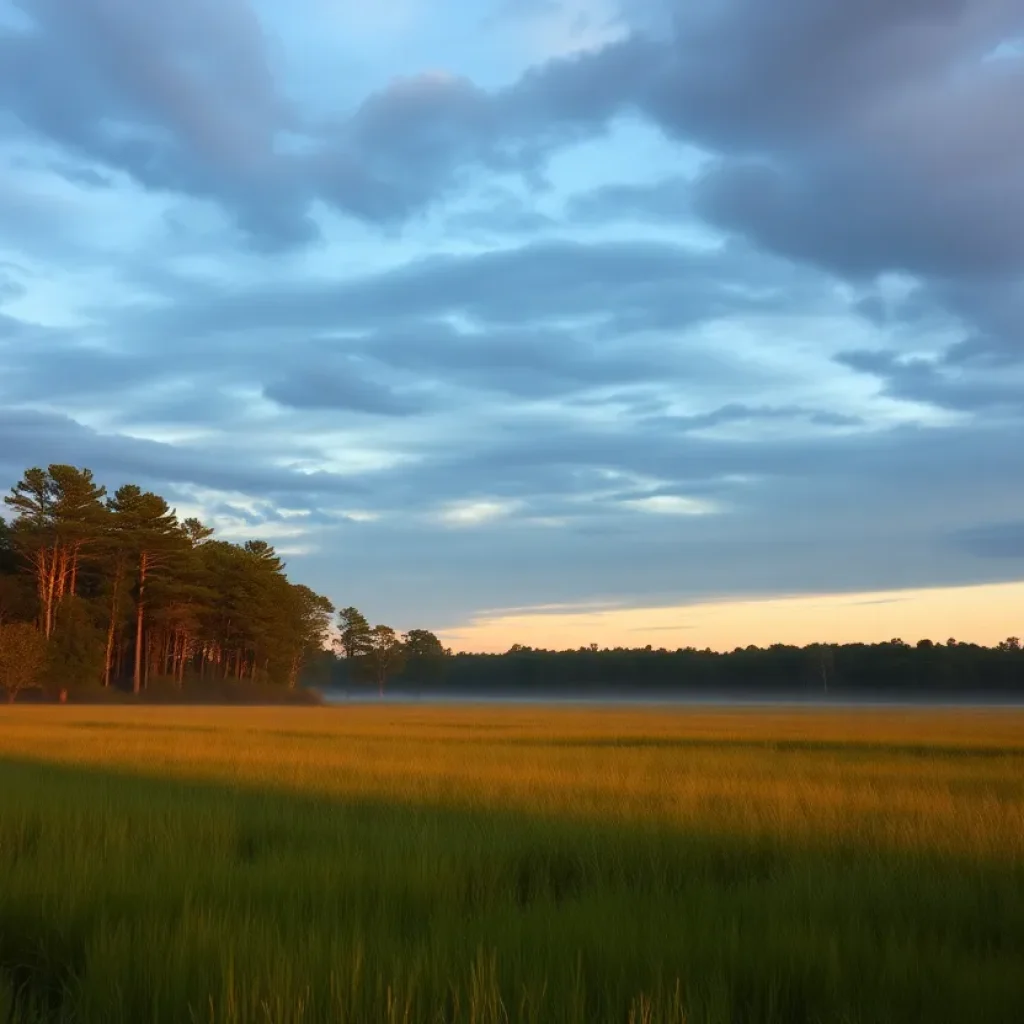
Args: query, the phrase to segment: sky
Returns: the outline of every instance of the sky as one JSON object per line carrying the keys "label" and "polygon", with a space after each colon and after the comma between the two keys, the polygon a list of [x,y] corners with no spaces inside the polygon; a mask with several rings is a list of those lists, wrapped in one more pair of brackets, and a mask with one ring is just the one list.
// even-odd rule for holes
{"label": "sky", "polygon": [[9,487],[30,464],[88,465],[109,488],[137,481],[232,539],[266,538],[286,557],[291,577],[397,628],[433,628],[457,647],[501,650],[513,644],[731,647],[753,642],[925,636],[997,640],[1024,609],[1024,512],[1024,5],[1015,0],[470,0],[146,0],[0,0],[0,479]]}

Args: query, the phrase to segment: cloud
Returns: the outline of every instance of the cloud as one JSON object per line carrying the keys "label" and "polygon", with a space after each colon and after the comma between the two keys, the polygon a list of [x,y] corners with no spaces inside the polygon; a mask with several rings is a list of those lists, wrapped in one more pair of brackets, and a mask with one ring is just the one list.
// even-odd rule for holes
{"label": "cloud", "polygon": [[651,422],[675,430],[688,432],[708,429],[729,424],[803,420],[817,426],[832,427],[849,427],[862,426],[864,421],[862,417],[826,410],[818,410],[794,406],[766,407],[752,407],[739,403],[731,403],[704,413],[653,417]]}
{"label": "cloud", "polygon": [[[245,0],[215,5],[158,1],[137,16],[112,0],[83,5],[65,0],[26,0],[24,9],[34,28],[1,35],[0,98],[30,127],[103,164],[123,170],[148,186],[215,198],[235,212],[243,226],[269,241],[292,242],[310,237],[309,205],[316,196],[369,221],[397,222],[459,187],[473,168],[532,174],[547,155],[574,139],[593,136],[624,111],[640,112],[671,134],[719,155],[694,192],[696,207],[718,224],[784,253],[857,275],[897,268],[917,273],[1008,272],[1022,265],[1022,131],[1015,116],[1024,88],[1024,62],[1011,47],[1000,61],[985,58],[1023,29],[1019,6],[1011,0],[979,0],[971,5],[904,0],[883,6],[786,0],[768,16],[755,0],[734,0],[707,8],[672,3],[672,35],[633,33],[581,54],[550,60],[501,90],[487,91],[455,73],[423,72],[396,78],[329,125],[306,122],[281,94],[263,27]],[[631,201],[639,207],[673,203],[671,181]],[[287,139],[306,140],[290,150]]]}
{"label": "cloud", "polygon": [[[229,289],[188,279],[175,283],[157,302],[90,306],[83,326],[50,328],[12,317],[0,322],[0,344],[10,338],[0,396],[23,401],[119,399],[110,410],[156,422],[219,420],[226,412],[251,420],[263,408],[249,396],[261,395],[288,410],[346,410],[395,417],[419,414],[441,401],[466,401],[469,393],[489,392],[531,401],[603,394],[663,405],[656,392],[706,385],[704,403],[714,398],[721,382],[762,384],[779,374],[753,365],[715,342],[684,333],[730,317],[780,315],[795,295],[815,291],[804,276],[739,250],[706,253],[666,244],[547,241],[471,254],[413,260],[383,271],[331,281],[289,280]],[[744,420],[752,415],[738,405],[715,414]],[[199,387],[221,391],[213,403]],[[659,334],[665,328],[678,332],[671,340]]]}
{"label": "cloud", "polygon": [[473,208],[456,213],[448,218],[446,224],[447,229],[475,240],[502,241],[511,236],[536,234],[558,228],[558,223],[553,217],[541,212],[510,190],[494,189],[488,191],[482,203]]}
{"label": "cloud", "polygon": [[311,226],[302,213],[303,197],[289,177],[289,162],[278,153],[279,134],[302,129],[277,88],[263,28],[246,0],[227,0],[212,6],[200,0],[154,0],[142,9],[113,0],[79,3],[74,0],[25,0],[21,7],[32,29],[0,31],[0,102],[32,130],[61,144],[70,152],[124,172],[148,188],[179,191],[223,201],[256,236],[298,240],[310,237]]}
{"label": "cloud", "polygon": [[[753,0],[732,0],[714,5],[667,4],[674,12],[672,36],[634,37],[571,65],[551,65],[517,87],[558,123],[584,124],[583,108],[564,104],[562,96],[586,95],[606,119],[628,109],[641,113],[685,145],[702,147],[710,156],[696,182],[672,177],[652,185],[609,185],[575,201],[574,212],[581,217],[617,216],[659,220],[695,214],[766,249],[862,282],[894,270],[936,282],[931,297],[953,315],[966,312],[971,325],[990,318],[1020,290],[1010,283],[1024,268],[1024,128],[1015,113],[1024,103],[1024,59],[1011,41],[1024,33],[1024,12],[1014,0],[982,0],[970,4],[906,0],[886,5],[788,0],[767,10]],[[603,70],[616,61],[620,69],[614,98],[604,94]],[[966,290],[974,290],[974,303],[956,300]]]}
{"label": "cloud", "polygon": [[263,388],[265,397],[281,405],[296,409],[314,409],[344,411],[381,416],[410,416],[422,410],[422,403],[409,395],[400,393],[392,388],[361,376],[357,365],[327,370],[301,370],[287,374]]}
{"label": "cloud", "polygon": [[694,182],[686,176],[675,176],[650,184],[628,184],[608,185],[574,196],[567,205],[567,215],[572,221],[605,222],[612,219],[631,222],[677,223],[693,216],[694,210],[693,202]]}
{"label": "cloud", "polygon": [[[21,23],[0,26],[0,271],[0,466],[13,482],[27,464],[61,459],[88,464],[112,484],[135,477],[241,534],[263,530],[288,542],[300,577],[387,620],[416,621],[427,593],[438,625],[508,604],[650,605],[651,600],[981,582],[1019,575],[1014,527],[978,526],[978,506],[994,524],[1020,518],[1024,366],[1022,62],[1017,49],[1024,13],[1012,0],[869,3],[731,0],[705,6],[675,2],[518,5],[518,26],[542,58],[518,68],[493,36],[437,7],[436,31],[405,31],[401,54],[363,53],[344,93],[288,48],[282,4],[153,0],[142,14],[119,0],[23,0]],[[301,31],[327,30],[322,10]],[[659,145],[629,147],[644,132]]]}
{"label": "cloud", "polygon": [[[811,3],[789,0],[768,10],[750,0],[735,0],[708,8],[678,5],[675,36],[651,87],[637,96],[638,104],[671,134],[717,154],[693,188],[693,208],[711,223],[772,251],[863,282],[893,270],[935,282],[931,297],[953,315],[966,313],[971,327],[986,321],[1005,301],[1010,283],[1024,268],[1024,128],[1014,112],[1024,103],[1024,61],[1012,50],[998,62],[988,59],[1003,43],[1024,33],[1024,12],[1013,0],[981,0],[971,4],[909,0],[888,4]],[[977,296],[986,278],[988,295],[971,309],[954,297],[965,290]]]}
{"label": "cloud", "polygon": [[[331,328],[349,333],[373,329],[383,317],[395,324],[455,317],[508,330],[539,322],[605,322],[618,331],[653,326],[682,327],[741,312],[780,311],[800,289],[810,295],[807,279],[782,263],[754,254],[742,247],[729,247],[710,253],[663,242],[636,241],[589,243],[566,239],[553,239],[468,254],[428,256],[376,273],[329,282],[266,284],[251,290],[200,289],[190,285],[189,302],[170,306],[164,316],[167,330],[179,338],[206,333]],[[151,310],[140,311],[139,318],[150,326],[155,319]]]}
{"label": "cloud", "polygon": [[628,500],[623,503],[628,507],[644,512],[659,515],[687,516],[712,514],[715,510],[714,506],[705,501],[676,495],[659,494],[646,497]]}
{"label": "cloud", "polygon": [[[840,362],[856,370],[877,376],[882,380],[885,393],[894,397],[964,412],[980,411],[1024,413],[1024,364],[988,366],[983,358],[977,366],[972,358],[974,350],[970,343],[961,343],[952,352],[939,357],[898,357],[887,351],[857,351],[842,353],[837,357]],[[983,347],[979,354],[987,354],[987,348]]]}
{"label": "cloud", "polygon": [[983,558],[1008,559],[1024,560],[1024,522],[988,524],[958,531],[952,538],[954,544],[973,554]]}
{"label": "cloud", "polygon": [[[2,265],[0,265],[0,305],[22,297],[27,290],[17,279],[14,275]],[[11,318],[1,318],[0,323],[0,338],[8,331],[13,330]]]}
{"label": "cloud", "polygon": [[439,514],[438,519],[447,525],[461,527],[471,527],[501,519],[515,512],[519,506],[518,502],[495,500],[468,500],[453,502],[444,507]]}
{"label": "cloud", "polygon": [[317,199],[358,218],[377,223],[400,223],[461,186],[473,169],[535,176],[545,158],[567,141],[596,134],[622,104],[615,81],[638,70],[637,51],[646,45],[633,39],[589,52],[585,65],[573,56],[556,59],[506,88],[488,92],[465,77],[444,71],[423,71],[394,77],[351,109],[327,119],[305,117],[281,90],[266,30],[247,0],[230,0],[212,7],[198,0],[147,3],[145,16],[115,0],[101,0],[85,5],[69,0],[24,0],[29,30],[0,28],[0,104],[36,135],[56,142],[81,159],[124,173],[145,187],[214,201],[229,211],[255,244],[277,248],[309,242],[319,232],[309,210]]}
{"label": "cloud", "polygon": [[275,467],[259,447],[246,451],[235,444],[229,449],[212,445],[167,444],[124,436],[103,434],[83,426],[68,416],[31,410],[0,409],[0,467],[13,483],[27,466],[63,461],[95,468],[102,479],[130,477],[154,486],[178,485],[254,494],[269,500],[286,498],[293,501],[320,495],[351,496],[362,492],[363,484],[341,475],[323,472],[307,472]]}

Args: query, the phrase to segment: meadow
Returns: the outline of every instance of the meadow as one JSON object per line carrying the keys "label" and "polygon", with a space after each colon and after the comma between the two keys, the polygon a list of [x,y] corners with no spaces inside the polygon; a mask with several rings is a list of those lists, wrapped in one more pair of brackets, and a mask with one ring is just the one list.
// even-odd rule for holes
{"label": "meadow", "polygon": [[282,1022],[485,1022],[754,1024],[1024,1021],[1024,712],[1004,710],[594,709],[359,706],[335,708],[12,707],[0,709],[0,1022],[34,1022]]}

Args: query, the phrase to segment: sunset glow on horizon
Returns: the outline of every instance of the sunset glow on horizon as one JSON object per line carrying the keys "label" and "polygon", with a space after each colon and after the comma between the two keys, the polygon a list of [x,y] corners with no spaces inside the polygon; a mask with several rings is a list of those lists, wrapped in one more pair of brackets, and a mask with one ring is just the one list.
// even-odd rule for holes
{"label": "sunset glow on horizon", "polygon": [[777,642],[802,646],[812,643],[874,643],[899,638],[911,644],[925,638],[944,644],[949,639],[990,645],[1024,630],[1024,583],[1015,583],[863,593],[787,596],[750,600],[733,600],[640,608],[568,608],[518,609],[476,619],[466,627],[440,633],[441,639],[456,651],[501,653],[515,644],[546,649],[574,649],[596,642],[600,647],[707,648],[724,651],[751,645],[765,647]]}

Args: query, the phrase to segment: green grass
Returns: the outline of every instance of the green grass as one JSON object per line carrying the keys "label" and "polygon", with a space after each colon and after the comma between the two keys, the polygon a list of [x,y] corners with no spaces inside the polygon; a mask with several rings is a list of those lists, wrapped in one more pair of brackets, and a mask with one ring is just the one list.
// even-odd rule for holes
{"label": "green grass", "polygon": [[1021,1022],[1024,997],[1024,723],[1021,715],[819,715],[746,712],[681,714],[428,709],[248,710],[14,708],[0,713],[0,1022],[482,1022],[847,1022]]}

